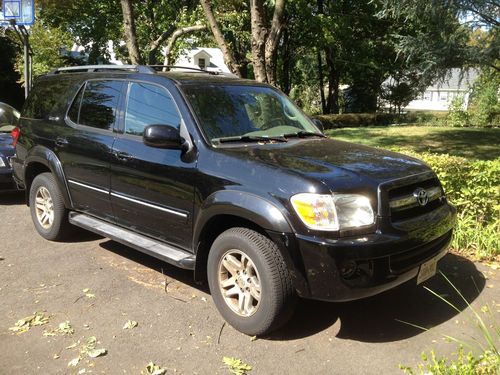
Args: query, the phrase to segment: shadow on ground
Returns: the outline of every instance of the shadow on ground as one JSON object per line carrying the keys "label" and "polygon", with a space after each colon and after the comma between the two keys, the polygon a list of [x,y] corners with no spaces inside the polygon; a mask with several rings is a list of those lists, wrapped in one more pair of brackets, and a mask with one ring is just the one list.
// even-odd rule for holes
{"label": "shadow on ground", "polygon": [[[413,280],[394,289],[373,297],[356,301],[341,303],[331,303],[315,301],[302,301],[290,323],[284,328],[272,335],[269,339],[276,340],[293,340],[308,336],[330,327],[339,319],[340,327],[336,335],[337,338],[376,343],[402,340],[418,335],[424,331],[409,325],[412,324],[427,328],[436,326],[445,322],[457,315],[458,312],[423,287],[427,287],[453,304],[461,311],[466,308],[466,304],[440,274],[420,285]],[[439,264],[440,269],[460,291],[469,302],[473,302],[484,288],[485,282],[484,276],[478,271],[473,263],[462,257],[449,253]]]}
{"label": "shadow on ground", "polygon": [[[376,343],[403,340],[424,332],[404,322],[428,328],[444,323],[457,315],[456,311],[424,288],[425,286],[448,300],[462,311],[466,308],[466,304],[441,275],[437,275],[421,285],[417,285],[414,280],[394,289],[373,297],[352,302],[334,303],[306,300],[300,300],[294,315],[288,324],[264,339],[285,341],[299,339],[313,335],[327,329],[339,321],[341,326],[336,335],[337,338]],[[485,279],[472,262],[457,255],[449,254],[439,262],[440,269],[460,291],[469,302],[474,301],[485,287]],[[169,278],[186,284],[208,294],[208,286],[198,284],[193,281],[193,272],[176,267],[111,240],[100,244],[105,249],[149,268]]]}
{"label": "shadow on ground", "polygon": [[0,206],[14,205],[18,205],[25,204],[25,193],[22,191],[16,191],[12,192],[0,192]]}

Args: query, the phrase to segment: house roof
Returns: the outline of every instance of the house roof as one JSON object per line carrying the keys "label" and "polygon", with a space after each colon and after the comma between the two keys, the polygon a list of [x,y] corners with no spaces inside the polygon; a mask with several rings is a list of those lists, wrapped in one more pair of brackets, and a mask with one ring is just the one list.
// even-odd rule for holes
{"label": "house roof", "polygon": [[200,53],[204,52],[210,56],[210,63],[207,67],[207,70],[211,70],[220,71],[226,73],[231,73],[231,72],[224,62],[223,52],[218,48],[195,47],[195,48],[182,50],[174,65],[192,67],[196,67],[195,57]]}
{"label": "house roof", "polygon": [[439,91],[440,90],[468,90],[472,85],[480,73],[475,69],[462,70],[462,69],[455,68],[450,70],[446,77],[442,79],[438,80],[432,85],[427,88],[427,90]]}

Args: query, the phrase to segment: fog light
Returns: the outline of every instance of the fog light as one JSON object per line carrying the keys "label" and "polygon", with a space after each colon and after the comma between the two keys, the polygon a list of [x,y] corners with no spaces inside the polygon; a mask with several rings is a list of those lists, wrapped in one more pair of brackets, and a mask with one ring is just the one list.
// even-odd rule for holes
{"label": "fog light", "polygon": [[352,260],[348,260],[350,261],[346,261],[342,262],[339,268],[340,274],[342,277],[346,279],[350,278],[356,274],[357,268],[357,263]]}

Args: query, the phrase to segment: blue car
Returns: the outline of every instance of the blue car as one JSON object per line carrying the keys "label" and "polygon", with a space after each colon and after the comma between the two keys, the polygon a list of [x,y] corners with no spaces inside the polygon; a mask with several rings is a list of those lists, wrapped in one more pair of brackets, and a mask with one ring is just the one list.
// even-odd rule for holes
{"label": "blue car", "polygon": [[0,102],[0,191],[6,191],[17,190],[17,186],[12,177],[12,168],[10,164],[10,158],[14,155],[15,150],[11,133],[17,124],[20,116],[20,113],[10,105]]}

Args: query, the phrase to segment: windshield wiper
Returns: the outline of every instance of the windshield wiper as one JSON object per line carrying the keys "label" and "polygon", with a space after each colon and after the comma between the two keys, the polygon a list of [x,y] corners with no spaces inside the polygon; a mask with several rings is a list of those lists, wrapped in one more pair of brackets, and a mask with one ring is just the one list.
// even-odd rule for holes
{"label": "windshield wiper", "polygon": [[321,133],[320,133],[305,131],[302,130],[294,133],[291,133],[283,134],[283,137],[287,138],[296,137],[301,138],[312,137],[316,137],[326,138],[327,136]]}
{"label": "windshield wiper", "polygon": [[216,138],[211,141],[216,143],[247,142],[263,142],[267,143],[278,142],[288,142],[283,136],[275,137],[263,136],[241,135],[243,136],[236,136]]}

